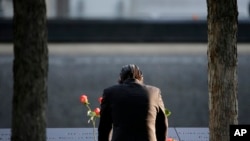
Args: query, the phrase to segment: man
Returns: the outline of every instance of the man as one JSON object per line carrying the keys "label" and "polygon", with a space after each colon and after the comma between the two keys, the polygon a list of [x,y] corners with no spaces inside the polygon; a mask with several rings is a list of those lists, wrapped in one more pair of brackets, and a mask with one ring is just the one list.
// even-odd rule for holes
{"label": "man", "polygon": [[162,101],[160,89],[156,87],[143,84],[143,77],[142,73],[139,69],[139,67],[133,64],[122,66],[120,74],[119,84],[112,86],[103,90],[103,97],[101,107],[100,120],[98,130],[98,141],[108,141],[112,128],[112,133],[111,140],[114,141],[165,141],[167,136],[168,122],[167,116],[165,114],[165,109],[163,101]]}

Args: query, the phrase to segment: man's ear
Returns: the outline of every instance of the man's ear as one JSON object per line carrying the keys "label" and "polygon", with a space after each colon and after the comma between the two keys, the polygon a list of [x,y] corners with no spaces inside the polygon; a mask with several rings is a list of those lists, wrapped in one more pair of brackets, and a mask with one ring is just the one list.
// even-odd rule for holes
{"label": "man's ear", "polygon": [[143,82],[144,80],[144,78],[142,76],[140,81]]}

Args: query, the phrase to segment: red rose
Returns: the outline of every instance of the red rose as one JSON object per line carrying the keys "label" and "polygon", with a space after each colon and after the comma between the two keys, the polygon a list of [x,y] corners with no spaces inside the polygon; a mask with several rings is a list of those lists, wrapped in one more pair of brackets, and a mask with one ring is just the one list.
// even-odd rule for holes
{"label": "red rose", "polygon": [[96,108],[94,111],[96,115],[100,115],[100,108]]}
{"label": "red rose", "polygon": [[80,100],[80,102],[84,104],[88,104],[88,97],[85,95],[81,95]]}
{"label": "red rose", "polygon": [[166,141],[176,141],[172,138],[167,138]]}
{"label": "red rose", "polygon": [[100,97],[99,98],[98,100],[100,104],[102,103],[102,99],[104,98]]}

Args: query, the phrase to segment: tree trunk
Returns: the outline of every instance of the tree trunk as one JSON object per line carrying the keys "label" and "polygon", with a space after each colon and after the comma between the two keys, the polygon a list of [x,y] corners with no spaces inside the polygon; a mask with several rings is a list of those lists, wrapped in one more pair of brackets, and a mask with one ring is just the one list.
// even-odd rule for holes
{"label": "tree trunk", "polygon": [[207,0],[208,14],[208,67],[208,78],[209,100],[209,121],[210,141],[229,141],[229,125],[234,124],[238,124],[238,110],[237,87],[238,83],[237,76],[237,41],[238,21],[237,0]]}
{"label": "tree trunk", "polygon": [[47,34],[47,30],[46,7],[45,0],[13,0],[14,8],[14,17],[13,21],[14,25],[13,28],[14,34],[14,60],[13,64],[14,82],[14,92],[12,104],[12,130],[11,141],[46,141],[46,117],[47,93],[47,84],[48,62]]}

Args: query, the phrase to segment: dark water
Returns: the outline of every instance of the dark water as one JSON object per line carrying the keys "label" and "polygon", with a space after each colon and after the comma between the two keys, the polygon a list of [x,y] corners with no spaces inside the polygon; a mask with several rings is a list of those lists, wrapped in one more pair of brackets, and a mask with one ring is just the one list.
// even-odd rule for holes
{"label": "dark water", "polygon": [[[104,88],[117,83],[118,75],[122,65],[133,63],[137,64],[143,72],[145,83],[159,87],[162,91],[165,106],[171,110],[172,114],[169,118],[169,124],[173,127],[195,127],[208,126],[208,105],[207,70],[207,60],[206,56],[200,55],[169,55],[155,56],[151,55],[131,56],[124,55],[120,56],[111,55],[95,56],[91,55],[87,56],[66,56],[52,55],[49,60],[48,98],[48,109],[47,113],[48,121],[48,127],[89,127],[92,125],[87,123],[86,110],[84,106],[79,101],[79,96],[83,93],[87,94],[91,103],[93,109],[99,106],[97,99],[101,95]],[[0,128],[9,128],[11,125],[11,101],[13,93],[12,66],[13,56],[9,55],[0,55]],[[250,106],[250,79],[249,75],[250,69],[250,55],[241,55],[239,58],[238,69],[239,89],[238,93],[239,107],[239,123],[245,124],[250,123],[250,114],[249,110]]]}

